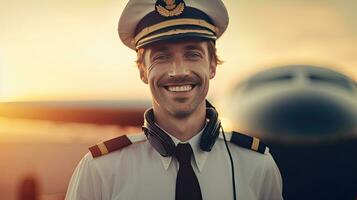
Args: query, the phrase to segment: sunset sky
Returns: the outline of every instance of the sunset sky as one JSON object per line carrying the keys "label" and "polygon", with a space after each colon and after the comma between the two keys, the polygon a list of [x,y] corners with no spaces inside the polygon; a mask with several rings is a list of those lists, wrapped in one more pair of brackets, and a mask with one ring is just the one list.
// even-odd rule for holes
{"label": "sunset sky", "polygon": [[[141,82],[134,62],[136,53],[121,43],[116,30],[119,17],[127,1],[119,0],[92,1],[88,0],[30,0],[26,1],[14,0],[0,0],[0,101],[47,100],[129,99],[138,98],[147,100],[150,96],[148,87]],[[218,53],[225,63],[218,68],[217,75],[211,85],[210,96],[219,96],[238,81],[262,69],[283,64],[312,64],[334,68],[352,77],[357,81],[357,1],[353,0],[252,0],[248,1],[236,0],[225,0],[230,17],[230,24],[225,34],[217,42]]]}

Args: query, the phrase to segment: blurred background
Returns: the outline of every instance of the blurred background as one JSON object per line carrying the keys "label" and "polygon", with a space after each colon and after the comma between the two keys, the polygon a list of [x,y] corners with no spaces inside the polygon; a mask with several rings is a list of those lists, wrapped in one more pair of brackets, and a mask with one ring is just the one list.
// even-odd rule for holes
{"label": "blurred background", "polygon": [[[354,156],[356,151],[357,67],[357,2],[353,0],[274,0],[258,1],[224,0],[230,15],[230,24],[225,34],[217,42],[218,53],[224,64],[218,68],[216,77],[212,80],[209,96],[221,113],[223,126],[263,138],[271,145],[271,150],[281,170],[285,184],[284,193],[286,199],[299,199],[307,194],[316,193],[315,199],[354,199],[357,195],[356,160]],[[128,0],[86,1],[54,0],[50,1],[34,0],[25,1],[15,0],[0,0],[0,198],[9,200],[18,199],[63,199],[69,179],[76,165],[90,146],[100,141],[123,134],[140,132],[143,111],[150,106],[150,94],[146,85],[141,82],[135,65],[136,53],[122,44],[117,33],[117,25],[120,14]],[[330,186],[314,188],[327,182]],[[314,185],[307,186],[307,182]]]}

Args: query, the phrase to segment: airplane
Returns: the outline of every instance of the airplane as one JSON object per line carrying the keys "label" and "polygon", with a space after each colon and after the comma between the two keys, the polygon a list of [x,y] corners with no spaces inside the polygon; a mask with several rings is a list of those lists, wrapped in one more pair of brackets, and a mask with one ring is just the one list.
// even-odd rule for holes
{"label": "airplane", "polygon": [[[221,121],[225,130],[231,129],[240,131],[260,138],[267,143],[282,174],[284,185],[284,199],[354,199],[357,195],[355,184],[357,180],[357,162],[354,158],[357,153],[357,128],[357,84],[349,77],[329,69],[321,67],[304,65],[289,65],[270,69],[259,73],[238,84],[222,99],[217,99],[213,103],[219,111]],[[109,101],[100,101],[67,101],[45,102],[6,102],[0,103],[0,134],[1,130],[1,117],[15,121],[14,126],[24,127],[15,133],[20,135],[16,141],[0,141],[0,160],[4,160],[9,155],[13,156],[16,164],[9,163],[2,167],[3,176],[0,180],[0,197],[11,200],[15,198],[14,191],[31,191],[23,185],[43,184],[42,191],[37,191],[42,199],[63,199],[69,179],[77,163],[90,146],[100,141],[121,134],[126,131],[125,127],[136,127],[135,131],[139,131],[143,121],[143,112],[152,105],[149,100],[137,101],[127,100]],[[29,138],[32,142],[22,142],[23,138]],[[1,188],[8,183],[12,188]],[[60,177],[58,173],[59,167],[60,165]],[[21,186],[17,183],[23,181]],[[59,131],[65,136],[60,136]],[[8,192],[12,195],[5,196]],[[17,132],[29,132],[21,134]],[[25,165],[31,166],[26,169]]]}
{"label": "airplane", "polygon": [[267,143],[283,177],[285,199],[357,199],[357,158],[357,83],[349,77],[331,69],[324,67],[309,65],[287,65],[274,67],[258,73],[235,85],[218,106],[222,121],[229,125],[229,128],[243,132],[260,138]]}
{"label": "airplane", "polygon": [[141,131],[141,127],[143,123],[143,112],[150,107],[150,100],[92,100],[90,101],[47,101],[19,102],[0,102],[0,167],[1,171],[0,178],[0,199],[13,200],[17,199],[22,200],[63,200],[72,173],[82,157],[88,152],[88,147],[99,142],[125,134],[137,133]]}
{"label": "airplane", "polygon": [[279,140],[311,140],[316,136],[320,140],[322,136],[327,138],[333,137],[337,134],[353,133],[357,127],[356,121],[357,113],[357,83],[350,78],[342,74],[327,68],[303,65],[291,65],[289,66],[276,67],[261,72],[236,85],[228,94],[225,98],[224,103],[220,102],[220,114],[222,118],[230,120],[229,125],[234,124],[236,129],[246,129],[257,134],[261,134],[264,138],[280,134]]}

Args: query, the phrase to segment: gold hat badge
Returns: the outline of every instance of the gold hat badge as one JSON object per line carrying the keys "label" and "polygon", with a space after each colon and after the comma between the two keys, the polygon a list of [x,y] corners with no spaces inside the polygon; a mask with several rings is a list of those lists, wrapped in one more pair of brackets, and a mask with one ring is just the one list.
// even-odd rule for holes
{"label": "gold hat badge", "polygon": [[156,11],[161,15],[165,17],[171,17],[181,15],[185,8],[185,4],[183,0],[178,0],[178,2],[175,1],[177,0],[158,0],[155,5]]}

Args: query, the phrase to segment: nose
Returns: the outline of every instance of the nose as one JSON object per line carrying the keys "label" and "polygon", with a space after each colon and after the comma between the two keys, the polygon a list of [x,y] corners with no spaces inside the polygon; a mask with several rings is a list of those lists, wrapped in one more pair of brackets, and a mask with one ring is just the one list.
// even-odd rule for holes
{"label": "nose", "polygon": [[168,73],[169,76],[172,77],[182,75],[184,76],[189,74],[189,70],[187,66],[187,64],[185,64],[181,58],[177,58],[173,60],[171,67]]}

